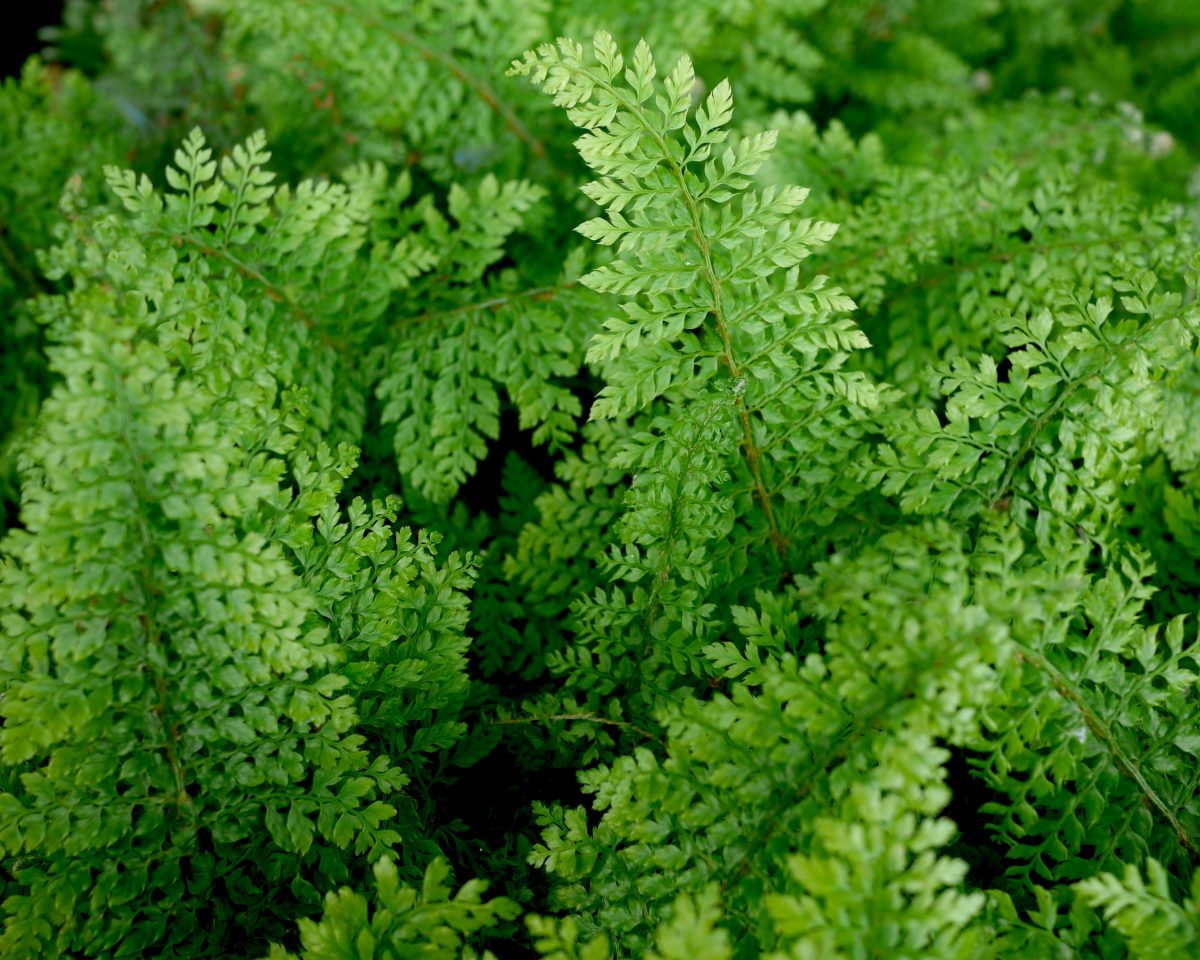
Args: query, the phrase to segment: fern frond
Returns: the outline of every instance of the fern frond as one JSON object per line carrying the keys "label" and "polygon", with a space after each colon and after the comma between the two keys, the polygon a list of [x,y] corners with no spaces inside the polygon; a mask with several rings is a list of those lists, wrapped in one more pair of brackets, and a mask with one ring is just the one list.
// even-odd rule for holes
{"label": "fern frond", "polygon": [[435,861],[427,868],[419,890],[401,883],[395,865],[386,857],[375,864],[373,902],[348,887],[327,895],[320,920],[300,920],[301,953],[293,954],[276,945],[265,960],[338,960],[352,954],[386,957],[419,956],[437,960],[469,960],[480,956],[466,944],[471,936],[512,918],[519,912],[516,903],[505,898],[481,899],[487,885],[479,880],[470,881],[454,892],[448,885],[449,867],[444,861]]}
{"label": "fern frond", "polygon": [[695,78],[690,59],[682,58],[660,84],[648,46],[640,44],[628,66],[609,35],[597,33],[589,61],[580,45],[565,39],[529,53],[510,72],[531,76],[585,133],[576,143],[583,160],[602,178],[583,188],[608,214],[581,225],[580,232],[603,245],[616,246],[619,258],[582,278],[592,289],[624,297],[623,316],[611,318],[589,348],[588,361],[602,364],[608,382],[592,408],[592,417],[624,417],[665,396],[681,401],[701,389],[721,370],[737,385],[744,468],[768,537],[785,565],[789,540],[776,515],[776,500],[802,479],[782,465],[783,449],[765,450],[774,423],[797,423],[780,447],[803,442],[804,433],[846,410],[844,426],[878,401],[874,388],[860,375],[841,369],[848,352],[867,344],[853,323],[835,316],[854,305],[820,276],[801,286],[798,264],[833,235],[832,224],[793,218],[808,192],[797,187],[751,191],[750,179],[769,155],[776,139],[773,131],[749,138],[722,152],[734,108],[728,82],[717,85],[688,121]]}
{"label": "fern frond", "polygon": [[[82,288],[71,296],[78,323],[52,354],[52,368],[64,379],[43,406],[41,425],[25,456],[24,529],[11,531],[4,544],[3,751],[5,766],[31,763],[2,803],[5,856],[31,858],[6,903],[5,954],[17,957],[64,953],[136,955],[185,943],[198,955],[223,955],[226,937],[248,922],[245,893],[283,870],[298,871],[316,844],[379,850],[398,838],[386,825],[396,809],[380,798],[403,786],[405,775],[363,751],[345,678],[332,669],[341,657],[316,615],[315,602],[281,549],[254,521],[263,507],[281,497],[282,462],[240,445],[246,412],[264,401],[256,384],[214,393],[202,380],[185,378],[170,323],[150,302],[181,304],[190,291],[173,287],[160,254],[157,288],[144,274],[140,293]],[[254,909],[267,928],[294,912],[288,891],[279,888]],[[215,324],[212,306],[193,298],[190,315]],[[204,910],[213,911],[214,926],[201,925]]]}
{"label": "fern frond", "polygon": [[1002,380],[997,362],[985,354],[977,369],[958,359],[940,371],[940,391],[947,396],[944,425],[932,409],[919,410],[915,419],[895,418],[889,431],[896,449],[884,451],[885,491],[900,494],[905,510],[971,515],[988,508],[1033,514],[1037,535],[1044,541],[1055,521],[1079,524],[1090,534],[1102,533],[1114,522],[1120,488],[1139,470],[1137,441],[1157,414],[1155,372],[1182,364],[1196,335],[1200,313],[1176,293],[1163,290],[1152,271],[1117,274],[1111,283],[1122,299],[1118,309],[1109,297],[1090,304],[1064,297],[1056,310],[1009,317],[1003,324],[1009,368]]}
{"label": "fern frond", "polygon": [[1080,882],[1076,887],[1088,903],[1102,909],[1106,918],[1124,937],[1134,960],[1157,958],[1164,960],[1181,960],[1194,955],[1200,944],[1200,881],[1200,873],[1193,877],[1191,896],[1181,906],[1171,897],[1166,871],[1155,859],[1149,859],[1146,864],[1148,883],[1137,868],[1128,865],[1121,877],[1105,874]]}
{"label": "fern frond", "polygon": [[544,146],[508,101],[511,91],[499,92],[490,80],[507,60],[546,31],[541,5],[496,0],[467,6],[435,0],[420,3],[317,0],[283,3],[272,0],[220,3],[228,22],[226,45],[246,66],[248,92],[283,138],[303,137],[302,122],[324,124],[334,156],[421,165],[443,180],[501,163],[511,152],[510,143],[536,157],[544,157]]}

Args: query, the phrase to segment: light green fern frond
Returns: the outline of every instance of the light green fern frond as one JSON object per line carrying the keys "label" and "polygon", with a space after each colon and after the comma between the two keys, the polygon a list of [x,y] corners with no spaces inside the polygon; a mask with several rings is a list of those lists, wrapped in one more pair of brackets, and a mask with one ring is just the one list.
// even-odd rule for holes
{"label": "light green fern frond", "polygon": [[1121,877],[1105,874],[1080,882],[1077,887],[1084,900],[1102,910],[1108,922],[1122,934],[1134,960],[1184,960],[1195,955],[1200,946],[1200,873],[1193,876],[1191,896],[1180,905],[1171,897],[1166,871],[1155,859],[1149,859],[1146,864],[1148,880],[1143,880],[1141,871],[1129,865]]}
{"label": "light green fern frond", "polygon": [[[799,264],[834,234],[833,225],[794,217],[808,192],[798,187],[751,189],[751,179],[775,145],[773,131],[750,137],[723,151],[734,106],[728,82],[717,85],[689,120],[695,79],[690,59],[683,57],[661,82],[648,46],[640,44],[628,66],[607,33],[597,33],[589,59],[580,45],[565,39],[527,54],[511,68],[544,88],[585,133],[576,142],[582,158],[602,178],[583,188],[607,213],[580,226],[580,233],[617,250],[618,257],[583,278],[591,288],[622,298],[622,315],[609,319],[589,347],[588,362],[599,364],[607,382],[592,409],[592,418],[629,416],[661,396],[678,403],[692,397],[718,374],[732,379],[738,398],[743,465],[738,474],[761,514],[759,536],[771,542],[785,565],[791,528],[804,516],[820,516],[823,485],[837,468],[814,448],[835,449],[835,462],[854,448],[859,420],[878,402],[875,388],[860,374],[843,369],[850,351],[867,345],[864,336],[842,314],[854,304],[820,275],[802,283]],[[793,454],[811,445],[818,460],[797,472]],[[784,518],[776,517],[779,502],[804,503]]]}

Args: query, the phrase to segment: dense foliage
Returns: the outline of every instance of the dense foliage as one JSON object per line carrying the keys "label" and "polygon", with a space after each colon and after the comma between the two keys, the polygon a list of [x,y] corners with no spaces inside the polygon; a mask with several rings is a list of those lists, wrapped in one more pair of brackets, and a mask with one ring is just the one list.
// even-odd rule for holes
{"label": "dense foliage", "polygon": [[1185,0],[70,0],[43,53],[0,88],[0,811],[1,956],[602,959],[1182,958],[1200,955],[1200,115],[1200,6]]}

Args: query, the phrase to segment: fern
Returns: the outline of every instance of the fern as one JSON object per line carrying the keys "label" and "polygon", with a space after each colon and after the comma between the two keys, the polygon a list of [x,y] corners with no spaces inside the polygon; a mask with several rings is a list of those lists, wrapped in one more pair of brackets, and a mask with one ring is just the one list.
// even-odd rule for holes
{"label": "fern", "polygon": [[[627,416],[660,396],[691,396],[721,371],[737,385],[743,459],[742,478],[762,513],[758,535],[769,540],[786,567],[793,518],[776,516],[776,501],[785,487],[797,501],[828,475],[817,469],[803,476],[787,467],[794,447],[810,442],[817,448],[838,433],[849,434],[837,445],[852,449],[856,420],[877,402],[875,391],[861,376],[841,370],[848,351],[867,344],[852,322],[832,315],[853,305],[821,276],[800,286],[798,264],[834,233],[831,224],[788,220],[807,196],[801,188],[745,190],[774,145],[773,133],[750,138],[718,155],[733,110],[729,84],[717,85],[689,123],[688,116],[695,79],[690,60],[681,57],[656,94],[656,68],[648,47],[640,45],[623,77],[624,60],[607,34],[599,33],[593,43],[594,66],[585,62],[583,48],[570,41],[543,47],[514,65],[513,71],[530,74],[586,133],[577,141],[582,157],[602,178],[584,189],[608,213],[581,226],[582,234],[628,255],[590,273],[584,281],[595,290],[627,297],[622,316],[611,318],[589,348],[588,361],[602,363],[607,383],[592,409],[593,418]],[[766,450],[767,424],[796,424]]]}
{"label": "fern", "polygon": [[1167,874],[1159,863],[1152,859],[1147,862],[1149,885],[1143,880],[1139,871],[1131,867],[1119,878],[1111,874],[1105,874],[1080,883],[1078,887],[1083,897],[1093,905],[1102,908],[1107,919],[1129,942],[1132,957],[1182,958],[1193,954],[1200,936],[1197,926],[1196,892],[1194,881],[1192,897],[1181,906],[1170,897]]}
{"label": "fern", "polygon": [[[539,5],[492,2],[465,6],[439,2],[375,4],[351,0],[304,0],[299,5],[259,0],[249,3],[221,3],[216,6],[228,15],[229,33],[225,40],[231,52],[245,61],[249,93],[285,138],[313,142],[303,129],[292,132],[295,117],[305,124],[320,124],[335,148],[354,147],[351,156],[391,162],[418,162],[439,178],[498,165],[515,151],[543,155],[545,149],[507,101],[509,91],[498,92],[492,85],[498,67],[545,31]],[[451,128],[457,132],[451,140],[444,135]]]}
{"label": "fern", "polygon": [[481,956],[463,943],[473,934],[514,916],[517,904],[503,898],[482,901],[483,882],[470,881],[451,896],[446,863],[436,860],[426,871],[419,890],[401,884],[395,865],[385,857],[374,865],[375,899],[373,904],[348,888],[326,896],[324,914],[319,921],[305,920],[300,925],[302,952],[296,955],[274,946],[269,956],[275,960],[301,957],[305,960],[334,960],[365,956],[385,958],[416,956],[435,958],[475,958]]}
{"label": "fern", "polygon": [[[501,406],[501,388],[518,410],[520,427],[534,429],[534,441],[557,448],[573,437],[581,403],[565,384],[580,368],[582,334],[563,305],[552,300],[570,296],[577,268],[569,263],[551,287],[514,289],[515,276],[479,290],[484,273],[503,254],[503,243],[543,193],[523,181],[500,186],[491,176],[483,178],[476,192],[455,188],[449,194],[449,211],[458,223],[453,234],[446,220],[429,206],[425,206],[422,242],[439,253],[430,259],[427,282],[413,286],[411,314],[400,322],[378,361],[383,373],[377,389],[384,423],[396,423],[394,441],[399,467],[423,495],[439,501],[448,500],[486,455],[489,441],[498,438]],[[429,371],[422,365],[430,355],[438,359]]]}
{"label": "fern", "polygon": [[[1071,518],[1087,532],[1100,531],[1113,522],[1119,488],[1131,480],[1137,467],[1137,438],[1156,412],[1151,374],[1182,362],[1194,334],[1195,311],[1176,294],[1161,290],[1152,271],[1129,271],[1111,279],[1112,290],[1122,297],[1118,314],[1108,296],[1091,304],[1063,297],[1056,310],[1005,319],[1002,327],[1009,350],[1007,382],[1001,382],[996,361],[986,354],[975,371],[964,362],[952,362],[941,375],[940,390],[947,396],[944,427],[932,410],[921,410],[914,421],[897,422],[892,431],[898,450],[885,453],[889,492],[903,492],[902,506],[915,511],[1010,509],[1021,515],[1032,509],[1039,535],[1045,537],[1054,518]],[[1088,418],[1104,415],[1104,425]]]}
{"label": "fern", "polygon": [[[264,452],[250,452],[243,407],[267,399],[252,383],[223,395],[202,380],[184,379],[170,322],[157,327],[154,301],[190,308],[195,322],[213,326],[218,317],[161,271],[158,286],[143,274],[139,292],[83,288],[70,298],[78,319],[50,360],[63,382],[48,399],[24,460],[23,527],[5,540],[4,762],[21,770],[19,784],[4,794],[3,835],[18,886],[6,899],[5,952],[13,957],[79,952],[127,957],[185,945],[197,955],[224,955],[223,938],[293,914],[284,880],[315,854],[313,842],[381,848],[397,837],[385,824],[396,810],[381,798],[403,786],[403,774],[363,751],[353,707],[315,603],[281,549],[252,519],[265,503],[281,497],[282,462]],[[257,891],[265,883],[276,891],[265,902]],[[214,493],[214,477],[229,485]]]}
{"label": "fern", "polygon": [[[965,571],[951,558],[945,589],[911,614],[912,626],[897,633],[888,650],[871,649],[877,672],[863,676],[863,648],[871,645],[871,625],[855,623],[826,641],[824,658],[811,654],[803,661],[759,646],[752,637],[772,635],[768,623],[749,609],[737,612],[744,642],[714,644],[705,652],[715,667],[738,681],[729,696],[717,695],[707,704],[689,701],[664,717],[670,737],[668,757],[660,762],[645,748],[587,775],[585,783],[605,816],[593,834],[579,812],[544,811],[544,842],[533,854],[564,880],[560,901],[609,931],[624,951],[640,950],[659,899],[716,881],[722,888],[725,911],[748,935],[734,955],[756,955],[797,937],[833,948],[846,935],[865,945],[889,926],[881,901],[872,909],[870,896],[893,897],[908,886],[902,862],[892,880],[876,873],[877,892],[860,891],[852,897],[873,919],[841,934],[810,929],[798,916],[813,908],[793,899],[805,891],[819,899],[826,874],[818,860],[787,863],[801,849],[818,858],[816,843],[829,843],[828,855],[845,862],[846,856],[876,857],[872,843],[897,845],[919,855],[925,837],[949,840],[948,825],[935,819],[948,799],[940,769],[947,753],[933,743],[938,733],[962,735],[994,679],[980,652],[1001,638],[980,611],[964,605]],[[884,622],[911,601],[911,589],[923,589],[925,570],[917,565],[908,584],[903,580],[857,602]],[[849,836],[850,850],[836,845],[845,823],[877,823],[882,834]],[[957,885],[962,869],[947,862],[930,889]],[[968,899],[961,915],[940,917],[954,930],[979,906]],[[942,674],[927,671],[936,649]],[[891,836],[891,828],[915,832]]]}
{"label": "fern", "polygon": [[[1150,591],[1144,584],[1148,571],[1134,556],[1064,600],[1063,616],[1013,634],[1023,668],[1009,676],[1017,695],[1006,708],[998,706],[987,723],[994,756],[984,765],[990,782],[1009,799],[983,808],[998,817],[997,830],[1007,840],[1011,875],[1072,878],[1099,865],[1139,861],[1151,845],[1165,859],[1189,860],[1197,850],[1195,812],[1197,784],[1188,772],[1194,748],[1187,732],[1196,721],[1189,693],[1194,677],[1191,646],[1182,617],[1164,626],[1145,627],[1137,622]],[[1090,854],[1086,866],[1081,855],[1086,846]]]}
{"label": "fern", "polygon": [[[330,443],[362,444],[369,396],[379,395],[384,424],[396,423],[394,442],[401,475],[421,494],[441,501],[454,492],[486,454],[486,440],[496,438],[502,385],[520,409],[522,426],[537,428],[536,440],[558,447],[572,436],[579,400],[559,382],[578,371],[578,333],[552,305],[542,309],[538,292],[518,291],[481,299],[477,286],[485,270],[502,254],[503,243],[540,193],[521,181],[504,186],[487,177],[474,194],[456,188],[448,198],[454,226],[427,200],[397,213],[412,187],[407,175],[390,183],[381,168],[361,166],[349,171],[344,183],[303,182],[294,189],[274,187],[265,139],[258,133],[217,165],[197,131],[177,154],[167,177],[174,191],[163,198],[131,172],[109,171],[110,183],[142,232],[159,244],[180,249],[181,274],[221,278],[234,311],[250,310],[245,322],[259,341],[272,337],[283,377],[303,387],[312,429]],[[562,328],[537,351],[522,347],[531,323],[554,324]],[[444,358],[440,375],[428,376],[411,361],[436,348]],[[486,344],[503,330],[508,344],[495,351]]]}
{"label": "fern", "polygon": [[0,498],[0,951],[6,956],[711,958],[1103,958],[1192,955],[1200,824],[1196,643],[1200,549],[1197,359],[1196,11],[1181,0],[681,2],[71,0],[42,57],[0,91],[0,374]]}

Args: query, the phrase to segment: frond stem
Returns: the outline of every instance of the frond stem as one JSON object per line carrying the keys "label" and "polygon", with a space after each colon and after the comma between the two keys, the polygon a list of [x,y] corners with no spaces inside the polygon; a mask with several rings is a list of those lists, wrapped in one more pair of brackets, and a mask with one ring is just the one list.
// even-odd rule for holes
{"label": "frond stem", "polygon": [[1126,754],[1114,735],[1088,705],[1079,691],[1074,688],[1061,671],[1042,656],[1021,644],[1018,648],[1018,657],[1045,674],[1058,694],[1077,708],[1088,728],[1104,746],[1110,754],[1117,769],[1141,791],[1147,804],[1167,822],[1180,844],[1194,861],[1200,859],[1200,849],[1167,803],[1148,781],[1135,760]]}
{"label": "frond stem", "polygon": [[[731,336],[725,318],[721,282],[714,266],[711,252],[698,205],[687,183],[685,171],[671,154],[668,144],[646,117],[638,104],[623,96],[610,84],[611,93],[639,122],[643,129],[654,141],[677,183],[691,221],[692,233],[700,252],[704,273],[712,295],[712,311],[717,331],[723,346],[722,362],[732,379],[736,381],[742,378],[742,368],[734,357]],[[756,498],[767,522],[770,538],[780,559],[786,568],[788,562],[788,545],[778,526],[774,513],[772,500],[763,480],[760,451],[755,440],[749,414],[742,397],[736,399],[743,435],[743,451],[754,485]]]}

